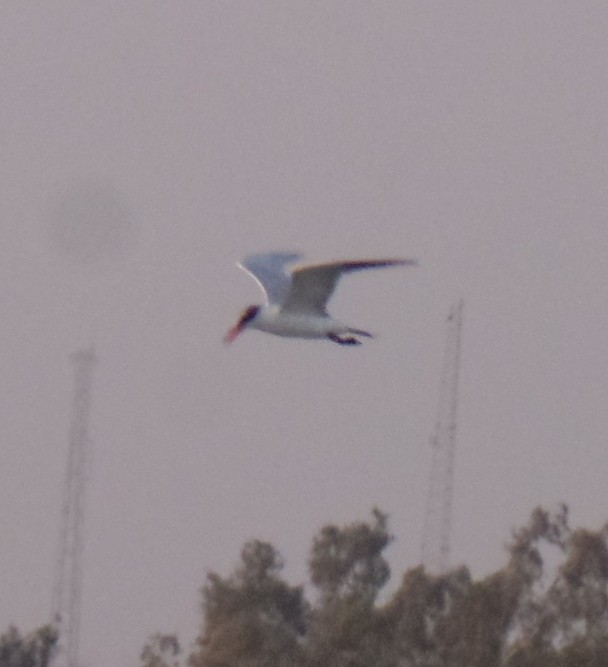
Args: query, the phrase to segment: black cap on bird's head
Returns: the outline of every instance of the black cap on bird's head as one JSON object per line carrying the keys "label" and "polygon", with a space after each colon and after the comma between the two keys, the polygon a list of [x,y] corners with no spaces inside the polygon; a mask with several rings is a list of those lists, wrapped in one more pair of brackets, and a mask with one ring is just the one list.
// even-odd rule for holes
{"label": "black cap on bird's head", "polygon": [[228,331],[224,338],[224,343],[230,343],[246,328],[248,324],[256,318],[260,310],[260,305],[251,305],[244,310],[236,324]]}

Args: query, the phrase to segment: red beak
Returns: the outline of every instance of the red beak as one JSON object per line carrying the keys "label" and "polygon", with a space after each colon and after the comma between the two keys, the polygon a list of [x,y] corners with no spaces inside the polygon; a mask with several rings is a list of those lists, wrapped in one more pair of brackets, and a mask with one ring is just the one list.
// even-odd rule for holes
{"label": "red beak", "polygon": [[230,329],[225,335],[223,340],[225,344],[229,344],[233,342],[241,332],[243,328],[239,322]]}

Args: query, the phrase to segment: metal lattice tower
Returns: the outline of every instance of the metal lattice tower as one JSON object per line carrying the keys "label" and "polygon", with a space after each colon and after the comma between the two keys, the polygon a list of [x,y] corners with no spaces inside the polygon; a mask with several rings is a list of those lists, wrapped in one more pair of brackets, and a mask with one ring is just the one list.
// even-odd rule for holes
{"label": "metal lattice tower", "polygon": [[92,373],[96,359],[93,347],[76,351],[70,358],[75,368],[75,378],[67,464],[62,510],[57,566],[52,605],[53,620],[59,631],[59,651],[54,663],[65,667],[80,667],[78,659],[82,592],[84,531],[85,491],[89,443],[89,418],[91,399]]}
{"label": "metal lattice tower", "polygon": [[441,379],[438,413],[435,429],[430,441],[432,449],[432,459],[422,546],[422,563],[428,573],[435,574],[443,574],[447,571],[449,559],[456,438],[461,339],[463,316],[463,299],[451,306],[447,323],[447,341]]}

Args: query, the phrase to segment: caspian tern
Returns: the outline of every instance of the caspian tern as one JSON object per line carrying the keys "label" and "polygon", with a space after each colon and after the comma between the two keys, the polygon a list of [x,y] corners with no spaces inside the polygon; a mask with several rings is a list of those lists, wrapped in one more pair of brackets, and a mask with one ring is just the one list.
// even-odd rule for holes
{"label": "caspian tern", "polygon": [[237,322],[226,334],[224,342],[231,343],[246,327],[281,336],[314,339],[327,339],[342,345],[357,345],[361,342],[356,337],[373,337],[370,333],[344,324],[331,317],[326,310],[326,306],[342,274],[370,268],[416,265],[416,260],[407,259],[352,260],[315,264],[299,264],[302,255],[290,253],[268,253],[248,256],[238,265],[255,279],[265,292],[267,303],[263,305],[252,305],[245,309]]}

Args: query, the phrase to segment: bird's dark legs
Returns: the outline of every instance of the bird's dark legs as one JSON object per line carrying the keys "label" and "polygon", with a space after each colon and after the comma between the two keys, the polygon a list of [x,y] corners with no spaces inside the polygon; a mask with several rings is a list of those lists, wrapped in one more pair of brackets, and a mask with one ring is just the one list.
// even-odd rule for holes
{"label": "bird's dark legs", "polygon": [[351,336],[342,337],[336,334],[330,333],[327,337],[332,341],[341,345],[360,345],[362,341],[360,341],[355,338]]}

